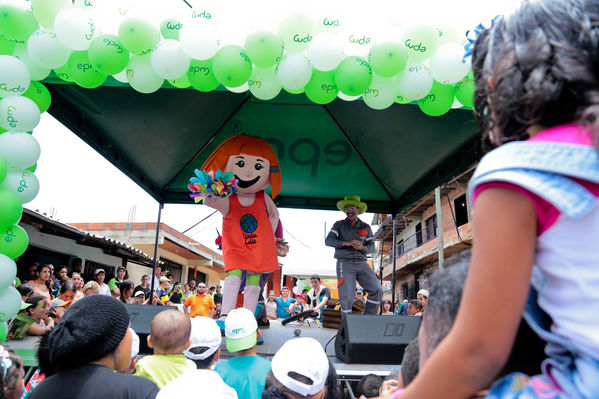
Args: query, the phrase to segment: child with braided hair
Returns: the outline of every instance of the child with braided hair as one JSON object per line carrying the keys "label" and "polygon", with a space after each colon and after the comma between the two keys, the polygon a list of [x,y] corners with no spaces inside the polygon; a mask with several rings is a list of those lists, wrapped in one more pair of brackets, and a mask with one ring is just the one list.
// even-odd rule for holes
{"label": "child with braided hair", "polygon": [[[487,398],[558,398],[596,398],[599,391],[599,254],[597,250],[599,232],[599,154],[596,147],[599,128],[599,3],[595,0],[539,0],[524,2],[512,15],[497,18],[492,27],[483,31],[476,41],[472,60],[476,86],[475,108],[486,143],[501,147],[484,156],[469,185],[474,207],[474,243],[470,269],[462,299],[469,307],[460,309],[451,331],[432,353],[421,354],[426,360],[418,375],[402,394],[401,398],[466,398],[489,386],[507,359],[522,316],[545,342],[547,358],[541,366],[542,374],[531,377],[519,373],[506,376],[492,386]],[[421,349],[426,337],[420,334]]]}

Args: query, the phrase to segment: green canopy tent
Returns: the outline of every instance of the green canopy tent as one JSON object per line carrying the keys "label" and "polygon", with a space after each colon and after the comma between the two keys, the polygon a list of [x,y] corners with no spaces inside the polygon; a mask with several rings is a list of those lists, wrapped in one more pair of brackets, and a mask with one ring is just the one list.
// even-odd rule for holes
{"label": "green canopy tent", "polygon": [[52,94],[51,114],[132,179],[162,205],[166,203],[191,203],[187,185],[194,172],[220,143],[232,135],[244,133],[261,137],[270,142],[279,157],[283,180],[280,194],[275,200],[277,206],[310,209],[335,209],[336,202],[345,195],[352,193],[360,195],[369,205],[370,212],[392,213],[395,233],[395,214],[449,178],[465,169],[481,156],[478,126],[470,110],[455,109],[440,117],[429,117],[412,104],[396,104],[383,111],[372,110],[361,101],[348,102],[338,99],[326,105],[315,105],[302,94],[281,93],[272,101],[257,100],[249,92],[238,94],[223,90],[204,93],[191,89],[176,89],[164,88],[152,94],[141,94],[112,80],[93,90],[62,83],[57,78],[45,80]]}
{"label": "green canopy tent", "polygon": [[53,99],[50,113],[138,184],[160,203],[191,203],[187,186],[194,172],[220,143],[235,134],[244,133],[261,137],[270,143],[278,154],[283,178],[281,192],[275,201],[279,207],[315,209],[335,209],[335,203],[346,194],[355,193],[368,203],[370,212],[395,213],[408,205],[479,158],[478,127],[470,110],[458,109],[436,118],[425,115],[414,104],[395,105],[383,111],[372,110],[361,101],[346,102],[338,99],[327,105],[315,105],[302,94],[296,95],[283,92],[272,101],[256,100],[249,92],[237,94],[224,90],[205,93],[194,90],[162,89],[152,94],[140,94],[129,87],[105,86],[90,90],[73,85],[46,82]]}

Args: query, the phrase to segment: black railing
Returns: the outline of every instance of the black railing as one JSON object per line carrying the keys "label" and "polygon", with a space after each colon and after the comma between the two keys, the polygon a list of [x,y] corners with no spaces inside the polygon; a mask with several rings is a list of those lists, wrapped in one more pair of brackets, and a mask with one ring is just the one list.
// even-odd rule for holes
{"label": "black railing", "polygon": [[433,222],[424,227],[422,230],[417,231],[413,234],[402,240],[397,244],[397,254],[399,258],[404,254],[436,238],[437,238],[437,223]]}

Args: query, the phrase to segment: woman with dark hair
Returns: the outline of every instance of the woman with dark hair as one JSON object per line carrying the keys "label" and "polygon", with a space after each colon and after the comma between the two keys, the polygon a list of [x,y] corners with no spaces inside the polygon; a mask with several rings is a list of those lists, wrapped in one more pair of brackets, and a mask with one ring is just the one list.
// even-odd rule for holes
{"label": "woman with dark hair", "polygon": [[26,302],[29,297],[34,294],[34,289],[33,285],[29,284],[21,284],[16,288],[19,292],[22,298],[22,302]]}
{"label": "woman with dark hair", "polygon": [[45,297],[40,295],[33,295],[25,302],[28,306],[23,311],[26,315],[35,320],[34,321],[27,331],[27,334],[32,335],[43,335],[54,327],[54,321],[49,316],[49,303]]}
{"label": "woman with dark hair", "polygon": [[72,280],[75,285],[76,289],[74,300],[75,301],[82,298],[84,296],[83,289],[85,283],[81,273],[77,272],[72,272],[71,277]]}
{"label": "woman with dark hair", "polygon": [[379,315],[393,315],[393,313],[391,310],[392,305],[390,300],[386,299],[384,300],[383,301],[381,307],[380,305]]}
{"label": "woman with dark hair", "polygon": [[51,294],[52,290],[52,284],[53,280],[52,276],[51,269],[48,264],[43,264],[38,266],[36,273],[37,277],[36,279],[29,282],[34,288],[35,294],[43,296],[49,303],[52,298]]}
{"label": "woman with dark hair", "polygon": [[[74,282],[69,280],[62,284],[61,288],[60,288],[58,297],[51,301],[51,305],[56,303],[60,306],[64,306],[66,309],[71,304],[75,297],[76,289]],[[53,305],[56,306],[58,305]]]}
{"label": "woman with dark hair", "polygon": [[119,287],[120,295],[118,298],[121,302],[130,304],[133,303],[137,303],[133,298],[133,294],[134,286],[133,282],[129,280],[125,280],[120,283]]}
{"label": "woman with dark hair", "polygon": [[22,397],[24,390],[24,383],[23,376],[24,374],[23,363],[20,357],[11,349],[0,346],[0,368],[2,371],[0,374],[0,399],[19,399]]}

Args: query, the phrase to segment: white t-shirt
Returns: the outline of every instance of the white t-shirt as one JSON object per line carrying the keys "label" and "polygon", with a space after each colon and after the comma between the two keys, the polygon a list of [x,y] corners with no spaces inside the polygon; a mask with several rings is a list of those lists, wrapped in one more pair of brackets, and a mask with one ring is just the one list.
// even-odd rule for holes
{"label": "white t-shirt", "polygon": [[104,283],[100,286],[99,293],[100,295],[104,295],[111,296],[111,292],[107,284],[105,283]]}
{"label": "white t-shirt", "polygon": [[201,393],[201,397],[211,398],[236,399],[238,398],[236,391],[231,387],[225,384],[219,374],[214,371],[201,369],[186,372],[163,387],[157,395],[156,399],[179,399],[189,397],[191,393],[195,392],[199,389]]}

